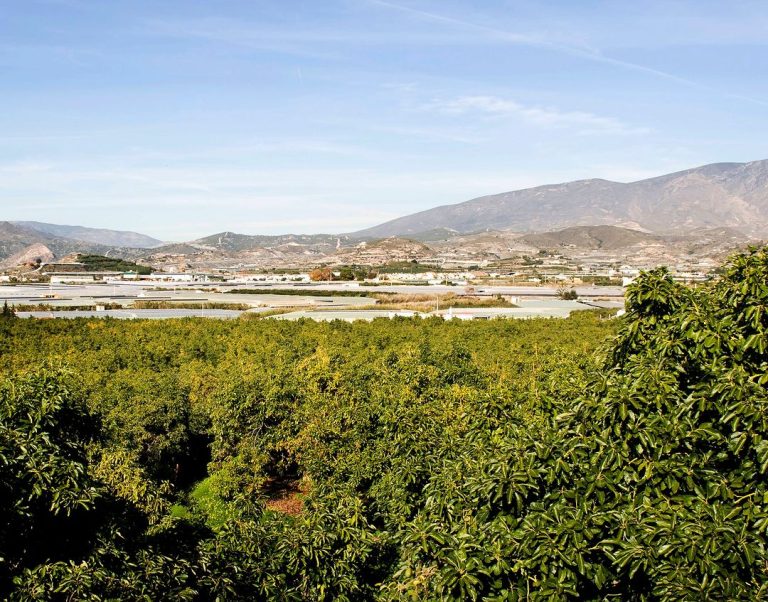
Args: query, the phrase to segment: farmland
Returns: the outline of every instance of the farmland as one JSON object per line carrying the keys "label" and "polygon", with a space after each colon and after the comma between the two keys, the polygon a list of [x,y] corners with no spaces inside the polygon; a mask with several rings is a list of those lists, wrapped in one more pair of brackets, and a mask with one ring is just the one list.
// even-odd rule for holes
{"label": "farmland", "polygon": [[644,274],[627,292],[627,316],[610,320],[604,312],[576,311],[567,319],[471,322],[397,318],[358,323],[256,320],[206,321],[24,320],[5,315],[0,321],[0,559],[0,593],[13,599],[366,600],[758,598],[767,594],[765,530],[768,523],[768,446],[766,356],[768,253],[755,250],[732,259],[717,282],[693,290],[674,282],[663,269]]}

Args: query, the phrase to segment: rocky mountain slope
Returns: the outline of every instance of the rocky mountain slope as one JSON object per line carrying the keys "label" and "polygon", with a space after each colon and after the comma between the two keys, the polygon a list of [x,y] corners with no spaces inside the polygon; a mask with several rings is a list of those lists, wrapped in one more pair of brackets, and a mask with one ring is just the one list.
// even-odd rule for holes
{"label": "rocky mountain slope", "polygon": [[87,253],[103,255],[114,255],[126,258],[133,258],[143,254],[145,250],[126,247],[118,247],[50,234],[11,222],[0,222],[0,265],[13,267],[14,262],[25,263],[29,257],[40,256],[42,260],[49,261],[73,253]]}
{"label": "rocky mountain slope", "polygon": [[0,263],[27,262],[31,257],[60,258],[70,253],[92,253],[140,261],[164,270],[191,269],[211,270],[219,268],[265,269],[276,267],[304,269],[320,265],[362,264],[375,265],[393,261],[433,261],[467,265],[550,250],[570,255],[608,254],[617,258],[635,257],[648,266],[690,256],[706,256],[745,244],[752,239],[768,238],[768,160],[749,163],[727,163],[715,164],[628,184],[598,180],[585,180],[488,196],[411,215],[350,235],[327,234],[266,236],[223,232],[188,242],[154,246],[158,241],[142,234],[31,222],[0,222]]}
{"label": "rocky mountain slope", "polygon": [[[265,248],[311,247],[334,248],[342,243],[337,236],[328,234],[296,235],[292,234],[280,235],[248,235],[231,232],[221,232],[187,243],[201,249],[215,249],[225,251],[240,251],[249,250],[260,247]],[[348,237],[342,237],[346,241]]]}
{"label": "rocky mountain slope", "polygon": [[0,259],[0,267],[13,268],[19,266],[33,266],[54,261],[55,255],[48,247],[41,243],[34,243],[4,259]]}
{"label": "rocky mountain slope", "polygon": [[636,230],[613,226],[602,225],[604,226],[575,226],[558,231],[523,235],[518,240],[538,249],[561,248],[616,250],[643,243],[650,244],[656,243],[660,240],[659,236]]}
{"label": "rocky mountain slope", "polygon": [[127,231],[120,231],[79,226],[60,225],[34,221],[18,221],[12,223],[23,228],[59,238],[72,239],[105,246],[140,248],[152,248],[162,245],[162,241],[153,238],[139,233]]}
{"label": "rocky mountain slope", "polygon": [[539,232],[580,225],[617,225],[659,233],[685,232],[697,228],[729,227],[757,237],[768,237],[768,160],[745,163],[718,163],[631,183],[621,183],[598,179],[584,180],[503,193],[478,198],[454,205],[442,206],[399,218],[350,235],[359,237],[407,236],[440,229],[449,229],[464,233],[475,231],[509,229],[526,232]]}

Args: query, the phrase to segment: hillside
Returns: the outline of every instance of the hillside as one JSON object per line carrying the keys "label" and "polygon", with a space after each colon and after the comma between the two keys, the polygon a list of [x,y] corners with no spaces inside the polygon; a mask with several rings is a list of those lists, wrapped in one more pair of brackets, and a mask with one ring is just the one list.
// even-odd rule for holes
{"label": "hillside", "polygon": [[336,248],[338,237],[334,235],[324,234],[302,235],[289,234],[283,235],[249,235],[230,232],[222,232],[189,242],[190,245],[207,250],[216,250],[236,252],[241,251],[247,251],[259,248],[294,247],[319,247]]}
{"label": "hillside", "polygon": [[158,269],[216,269],[221,268],[268,269],[278,267],[304,269],[323,264],[355,263],[377,265],[390,261],[434,259],[458,262],[490,261],[543,249],[571,249],[567,253],[594,252],[613,254],[619,261],[631,256],[645,266],[674,261],[683,256],[717,257],[754,239],[768,238],[768,160],[748,163],[718,163],[627,184],[596,179],[544,186],[483,197],[406,216],[369,229],[346,235],[319,234],[253,235],[226,231],[187,242],[159,245],[157,240],[135,233],[32,222],[0,222],[0,262],[16,255],[22,258],[42,252],[31,245],[44,245],[56,258],[71,253],[99,254],[141,261]]}
{"label": "hillside", "polygon": [[557,231],[537,234],[529,234],[522,236],[519,240],[539,249],[547,248],[570,247],[581,249],[589,249],[616,250],[642,243],[653,243],[659,240],[657,236],[636,230],[613,226],[603,225],[605,226],[576,226]]}
{"label": "hillside", "polygon": [[44,244],[47,239],[43,235],[16,225],[6,221],[0,222],[0,258],[8,258],[17,254],[23,253],[27,248],[34,244]]}
{"label": "hillside", "polygon": [[[0,221],[0,265],[10,267],[29,262],[30,258],[39,258],[48,261],[68,255],[77,253],[114,256],[126,259],[136,259],[146,254],[147,249],[124,246],[116,246],[62,236],[25,226],[18,222]],[[130,240],[130,236],[122,239],[118,235],[113,240]],[[117,235],[125,234],[130,235],[134,233],[123,233],[115,231],[103,231],[113,232]],[[76,232],[78,227],[63,227],[73,229],[69,232]],[[85,231],[94,231],[89,228],[81,228]],[[136,238],[136,242],[141,242],[141,238]]]}
{"label": "hillside", "polygon": [[414,234],[444,228],[466,233],[491,229],[509,229],[527,232],[538,232],[574,226],[597,225],[629,226],[657,233],[683,232],[696,228],[730,227],[756,237],[768,236],[768,160],[747,163],[718,163],[631,183],[623,183],[593,179],[543,186],[481,197],[457,204],[438,207],[396,219],[350,235],[362,237],[382,237]]}
{"label": "hillside", "polygon": [[9,222],[0,222],[0,261],[7,263],[13,257],[22,257],[40,252],[40,245],[46,247],[48,251],[57,257],[74,252],[106,252],[110,247],[87,242],[53,236]]}
{"label": "hillside", "polygon": [[136,232],[102,229],[79,226],[61,225],[32,221],[20,221],[12,223],[26,229],[60,238],[72,239],[100,245],[118,247],[151,248],[161,245],[162,241],[153,238]]}
{"label": "hillside", "polygon": [[0,267],[7,268],[14,268],[20,266],[38,265],[41,263],[51,262],[55,259],[55,255],[48,247],[41,243],[34,243],[30,245],[4,259],[0,259]]}
{"label": "hillside", "polygon": [[420,261],[434,256],[433,249],[421,242],[404,238],[393,237],[374,241],[364,241],[359,243],[353,248],[339,250],[337,254],[336,262],[369,265],[380,265],[392,262]]}

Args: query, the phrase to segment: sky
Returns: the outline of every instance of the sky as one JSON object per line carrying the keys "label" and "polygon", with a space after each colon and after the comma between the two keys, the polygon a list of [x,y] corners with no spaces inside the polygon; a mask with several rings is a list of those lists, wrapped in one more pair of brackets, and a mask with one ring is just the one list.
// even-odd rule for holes
{"label": "sky", "polygon": [[600,0],[37,0],[0,0],[0,220],[30,220],[137,231],[165,240],[189,240],[225,230],[250,234],[349,232],[413,212],[504,191],[592,177],[631,181],[713,162],[768,159],[768,9],[765,0]]}

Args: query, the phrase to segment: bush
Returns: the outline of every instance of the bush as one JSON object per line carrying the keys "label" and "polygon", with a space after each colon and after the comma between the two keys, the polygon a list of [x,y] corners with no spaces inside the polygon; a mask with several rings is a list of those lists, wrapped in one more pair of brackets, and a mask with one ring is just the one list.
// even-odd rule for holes
{"label": "bush", "polygon": [[[627,290],[627,314],[619,320],[602,320],[587,311],[561,321],[455,323],[434,319],[345,324],[169,321],[161,324],[8,320],[0,323],[0,367],[26,365],[48,355],[62,355],[79,368],[81,381],[49,370],[11,378],[0,389],[0,595],[17,599],[470,600],[651,600],[768,598],[768,252],[757,248],[730,259],[717,282],[695,290],[678,285],[663,268],[642,275]],[[269,484],[301,482],[301,512],[283,515],[270,506]],[[597,356],[592,350],[611,333],[617,334]]]}

